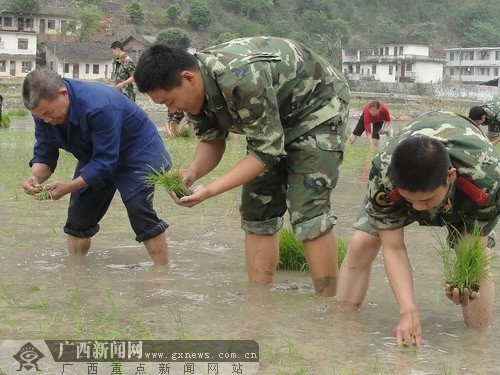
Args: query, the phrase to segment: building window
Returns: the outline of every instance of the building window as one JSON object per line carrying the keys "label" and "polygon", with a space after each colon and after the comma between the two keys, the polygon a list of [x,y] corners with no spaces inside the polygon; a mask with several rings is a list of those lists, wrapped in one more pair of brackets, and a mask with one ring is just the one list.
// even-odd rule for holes
{"label": "building window", "polygon": [[479,55],[479,59],[482,60],[489,60],[489,53],[486,51],[480,51]]}
{"label": "building window", "polygon": [[4,17],[4,26],[11,27],[12,25],[12,17]]}
{"label": "building window", "polygon": [[90,64],[86,64],[85,67],[85,74],[89,74],[90,70]]}
{"label": "building window", "polygon": [[453,52],[449,52],[449,61],[454,61],[455,57],[455,53]]}
{"label": "building window", "polygon": [[499,74],[499,68],[493,68],[493,73],[494,71],[493,76],[498,76]]}
{"label": "building window", "polygon": [[0,72],[5,72],[6,70],[6,61],[4,60],[0,60]]}
{"label": "building window", "polygon": [[34,22],[33,24],[33,19],[29,18],[26,18],[25,20],[25,24],[26,28],[33,28]]}
{"label": "building window", "polygon": [[489,68],[480,68],[480,75],[489,75]]}
{"label": "building window", "polygon": [[465,61],[469,61],[474,60],[474,51],[467,51],[462,53],[462,60]]}
{"label": "building window", "polygon": [[0,49],[4,49],[4,42],[0,37]]}
{"label": "building window", "polygon": [[64,63],[64,73],[69,73],[69,63]]}
{"label": "building window", "polygon": [[55,20],[47,20],[47,28],[50,29],[55,30]]}
{"label": "building window", "polygon": [[404,53],[404,49],[401,45],[399,48],[399,55],[403,55]]}
{"label": "building window", "polygon": [[67,21],[63,20],[61,22],[61,31],[62,33],[66,33],[68,29],[68,25]]}
{"label": "building window", "polygon": [[360,74],[360,65],[356,65],[356,74]]}
{"label": "building window", "polygon": [[32,62],[30,61],[23,61],[22,64],[22,71],[23,73],[27,73],[31,71],[32,69]]}
{"label": "building window", "polygon": [[449,70],[449,74],[450,76],[454,76],[454,68],[450,68]]}
{"label": "building window", "polygon": [[500,60],[500,51],[496,51],[495,54],[495,58],[496,60]]}
{"label": "building window", "polygon": [[372,74],[375,75],[376,74],[376,70],[377,66],[375,65],[373,65],[371,66],[372,70]]}
{"label": "building window", "polygon": [[412,70],[413,64],[409,63],[407,63],[406,66],[406,71],[411,72]]}
{"label": "building window", "polygon": [[379,51],[379,55],[382,56],[384,55],[383,50],[384,52],[383,47],[380,47]]}
{"label": "building window", "polygon": [[388,73],[389,75],[393,75],[393,66],[389,66],[389,70]]}
{"label": "building window", "polygon": [[385,55],[389,55],[389,47],[385,47]]}
{"label": "building window", "polygon": [[28,39],[24,38],[19,38],[18,41],[18,49],[21,50],[27,50],[28,48]]}
{"label": "building window", "polygon": [[398,47],[394,47],[393,50],[394,55],[397,55],[398,53]]}
{"label": "building window", "polygon": [[348,67],[348,73],[351,74],[352,74],[354,70],[353,71],[353,67],[354,66],[350,65]]}
{"label": "building window", "polygon": [[93,64],[93,74],[99,74],[99,65],[97,64]]}

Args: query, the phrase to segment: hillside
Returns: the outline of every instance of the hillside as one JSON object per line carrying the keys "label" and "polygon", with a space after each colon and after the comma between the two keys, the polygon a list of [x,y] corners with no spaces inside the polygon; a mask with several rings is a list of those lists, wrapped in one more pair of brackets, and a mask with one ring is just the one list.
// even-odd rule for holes
{"label": "hillside", "polygon": [[[345,46],[358,47],[368,47],[376,43],[410,42],[430,44],[434,53],[439,54],[442,48],[457,46],[492,46],[500,44],[500,8],[497,0],[293,0],[155,0],[140,0],[139,5],[144,14],[144,21],[136,24],[130,23],[130,14],[125,11],[131,0],[101,0],[99,5],[106,13],[108,37],[124,38],[133,33],[156,35],[167,27],[179,27],[187,30],[195,45],[209,45],[230,37],[257,35],[271,35],[291,37],[307,43],[324,54],[332,55],[336,48]],[[207,26],[194,27],[189,21],[193,7],[198,10],[197,16],[212,18]],[[175,21],[165,22],[167,10],[172,5],[180,7],[181,13]],[[203,13],[204,8],[208,10],[208,14]]]}
{"label": "hillside", "polygon": [[96,31],[87,35],[86,39],[108,42],[125,39],[131,35],[138,34],[156,36],[162,31],[172,27],[186,31],[192,46],[203,47],[222,42],[236,37],[258,35],[274,35],[299,40],[335,63],[340,64],[340,50],[345,47],[365,48],[379,43],[421,43],[430,45],[432,56],[442,57],[442,48],[461,46],[498,46],[500,42],[500,8],[497,0],[244,0],[46,0],[0,0],[2,10],[20,3],[25,5],[26,13],[33,11],[32,3],[39,4],[41,13],[48,9],[72,9],[76,19],[81,10],[89,6],[99,7],[102,15]]}

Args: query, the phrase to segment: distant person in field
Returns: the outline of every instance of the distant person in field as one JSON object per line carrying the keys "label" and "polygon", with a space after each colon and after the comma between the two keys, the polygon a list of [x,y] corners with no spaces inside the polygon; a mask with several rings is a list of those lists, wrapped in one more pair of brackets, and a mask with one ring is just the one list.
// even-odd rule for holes
{"label": "distant person in field", "polygon": [[380,132],[388,129],[391,123],[391,119],[389,111],[385,105],[380,103],[378,100],[373,100],[365,106],[357,124],[351,135],[349,137],[347,141],[347,145],[352,145],[360,135],[361,136],[364,131],[371,146],[377,147],[380,139]]}
{"label": "distant person in field", "polygon": [[490,141],[495,145],[500,142],[500,96],[497,96],[487,101],[481,106],[475,106],[470,109],[468,117],[474,121],[478,125],[483,125],[488,127],[487,132],[487,136]]}

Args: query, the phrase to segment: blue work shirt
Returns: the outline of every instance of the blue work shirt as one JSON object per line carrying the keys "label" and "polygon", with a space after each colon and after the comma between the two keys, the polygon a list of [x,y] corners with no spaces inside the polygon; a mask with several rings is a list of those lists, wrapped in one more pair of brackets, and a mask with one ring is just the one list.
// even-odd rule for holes
{"label": "blue work shirt", "polygon": [[35,163],[45,163],[54,173],[59,155],[59,149],[63,149],[73,154],[79,162],[76,171],[92,189],[98,190],[104,186],[106,180],[111,180],[120,192],[124,200],[129,199],[145,188],[144,176],[153,168],[158,169],[162,167],[170,168],[171,163],[169,155],[155,125],[141,108],[116,89],[97,83],[92,83],[69,79],[65,79],[69,97],[68,127],[66,132],[63,127],[49,124],[34,115],[36,142],[34,148],[34,156],[30,162],[30,167]]}

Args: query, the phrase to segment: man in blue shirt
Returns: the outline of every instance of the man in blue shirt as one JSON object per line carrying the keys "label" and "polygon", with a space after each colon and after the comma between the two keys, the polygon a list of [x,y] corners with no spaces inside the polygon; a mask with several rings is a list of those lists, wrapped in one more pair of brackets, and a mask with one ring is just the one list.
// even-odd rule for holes
{"label": "man in blue shirt", "polygon": [[[120,193],[138,242],[143,242],[155,264],[162,265],[168,263],[168,250],[164,232],[169,225],[158,217],[152,205],[154,187],[148,187],[144,178],[151,168],[170,168],[170,157],[155,126],[141,109],[118,91],[104,85],[61,78],[54,70],[43,68],[28,73],[23,84],[23,98],[25,106],[34,115],[36,142],[34,148],[34,157],[30,160],[31,173],[22,186],[28,195],[38,194],[44,188],[50,190],[52,200],[57,200],[70,193],[70,198],[67,221],[64,230],[68,237],[68,250],[70,254],[85,255],[90,247],[92,238],[99,230],[99,223],[108,208],[117,189]],[[57,181],[45,186],[42,185],[56,169],[60,148],[73,154],[78,161],[73,180],[69,181]]]}

